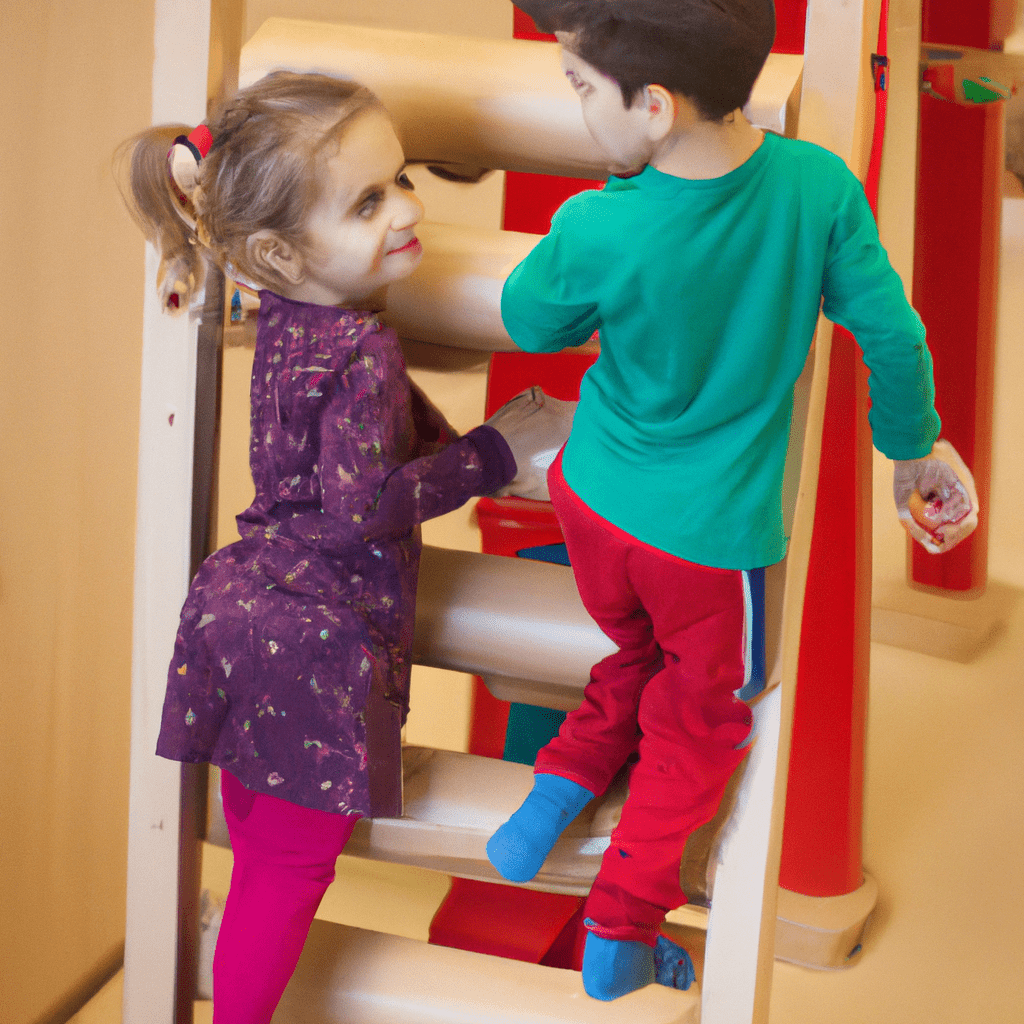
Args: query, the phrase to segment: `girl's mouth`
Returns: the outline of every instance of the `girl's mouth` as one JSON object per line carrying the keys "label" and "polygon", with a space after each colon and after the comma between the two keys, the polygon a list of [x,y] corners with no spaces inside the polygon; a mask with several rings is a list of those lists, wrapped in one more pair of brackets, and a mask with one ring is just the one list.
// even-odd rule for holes
{"label": "girl's mouth", "polygon": [[398,248],[391,250],[387,255],[393,255],[403,253],[411,253],[419,251],[422,249],[419,239],[414,236],[409,242]]}

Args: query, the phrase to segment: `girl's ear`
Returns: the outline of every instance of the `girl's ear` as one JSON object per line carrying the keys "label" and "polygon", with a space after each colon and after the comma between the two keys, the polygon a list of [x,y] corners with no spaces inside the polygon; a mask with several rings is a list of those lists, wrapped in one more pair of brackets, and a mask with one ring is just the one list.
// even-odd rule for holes
{"label": "girl's ear", "polygon": [[251,234],[246,242],[247,254],[254,271],[268,270],[272,279],[276,278],[292,285],[299,285],[304,277],[305,268],[302,256],[296,247],[273,231],[268,229],[262,229]]}
{"label": "girl's ear", "polygon": [[671,91],[658,84],[652,84],[645,87],[643,94],[643,100],[649,120],[648,130],[652,138],[658,141],[668,135],[675,123],[677,112],[677,103],[676,98]]}

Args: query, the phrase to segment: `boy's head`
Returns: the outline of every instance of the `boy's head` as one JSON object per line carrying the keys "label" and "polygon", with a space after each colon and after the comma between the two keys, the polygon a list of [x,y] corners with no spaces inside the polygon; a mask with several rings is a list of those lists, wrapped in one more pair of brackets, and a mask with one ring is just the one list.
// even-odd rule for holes
{"label": "boy's head", "polygon": [[775,31],[774,0],[514,0],[515,4],[531,16],[541,31],[558,32],[565,45],[589,64],[617,82],[627,108],[645,86],[657,84],[689,100],[703,119],[716,122],[747,103],[756,79],[770,51]]}

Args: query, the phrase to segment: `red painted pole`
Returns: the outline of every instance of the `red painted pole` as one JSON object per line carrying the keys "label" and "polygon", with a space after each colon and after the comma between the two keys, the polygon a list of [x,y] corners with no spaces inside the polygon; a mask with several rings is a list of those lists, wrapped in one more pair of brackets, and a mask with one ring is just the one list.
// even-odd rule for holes
{"label": "red painted pole", "polygon": [[[913,302],[925,324],[935,366],[937,407],[943,422],[943,435],[954,445],[973,473],[982,509],[987,509],[991,478],[992,402],[1003,155],[1003,103],[966,107],[925,95],[921,97]],[[908,581],[917,588],[963,597],[980,596],[987,583],[988,518],[983,515],[974,534],[951,552],[935,556],[911,544],[908,549]],[[996,26],[995,11],[1006,7],[1005,1],[965,3],[960,0],[923,0],[922,37],[926,42],[985,48],[1002,43],[990,35]]]}
{"label": "red painted pole", "polygon": [[867,378],[860,351],[851,335],[837,326],[833,334],[816,511],[803,618],[779,884],[790,891],[810,896],[837,896],[855,891],[863,881],[861,858],[864,740],[869,671],[871,595],[871,443],[867,415]]}

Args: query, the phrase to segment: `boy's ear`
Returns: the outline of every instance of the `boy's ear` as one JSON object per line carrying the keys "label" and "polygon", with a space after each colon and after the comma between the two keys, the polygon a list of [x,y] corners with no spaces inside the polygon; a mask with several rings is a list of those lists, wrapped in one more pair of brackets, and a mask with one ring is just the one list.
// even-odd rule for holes
{"label": "boy's ear", "polygon": [[658,84],[650,84],[645,87],[643,93],[643,100],[649,119],[649,130],[653,138],[660,139],[665,137],[671,130],[675,122],[677,111],[677,100],[671,91]]}
{"label": "boy's ear", "polygon": [[304,262],[301,254],[293,244],[284,239],[274,231],[267,229],[261,229],[249,236],[246,242],[247,253],[253,270],[269,270],[271,275],[292,285],[298,285],[304,278]]}

